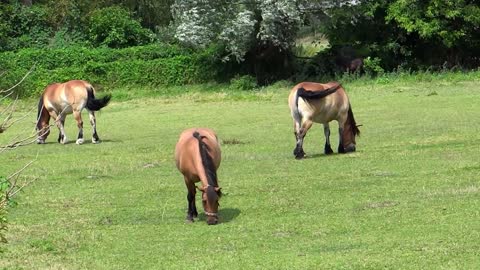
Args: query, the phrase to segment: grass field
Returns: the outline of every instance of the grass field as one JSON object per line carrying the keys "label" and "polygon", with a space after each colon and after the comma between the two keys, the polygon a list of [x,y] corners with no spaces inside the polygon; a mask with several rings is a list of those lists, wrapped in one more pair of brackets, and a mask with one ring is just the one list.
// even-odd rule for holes
{"label": "grass field", "polygon": [[[30,145],[0,154],[1,174],[8,175],[34,158],[36,162],[22,174],[26,177],[40,177],[17,198],[18,205],[10,209],[8,243],[0,254],[0,269],[474,269],[480,267],[480,77],[478,72],[464,75],[442,75],[384,78],[345,83],[362,136],[357,140],[357,152],[352,154],[323,156],[323,128],[315,124],[307,136],[304,147],[309,158],[299,161],[293,158],[294,139],[287,101],[288,87],[278,85],[253,92],[192,92],[182,96],[154,97],[112,102],[97,117],[101,144],[74,145],[76,129],[72,116],[67,117],[67,134],[71,143],[62,145],[56,143],[57,131],[52,132],[45,145]],[[183,178],[174,166],[173,151],[178,135],[184,128],[202,126],[214,128],[222,140],[223,161],[218,173],[225,196],[220,201],[221,224],[214,226],[205,225],[203,213],[197,223],[184,224],[187,202]],[[0,136],[0,142],[5,142],[21,130],[32,129],[33,115]],[[337,132],[333,132],[331,141],[338,142]],[[90,127],[86,125],[86,133],[90,139]],[[201,205],[197,193],[197,206]]]}

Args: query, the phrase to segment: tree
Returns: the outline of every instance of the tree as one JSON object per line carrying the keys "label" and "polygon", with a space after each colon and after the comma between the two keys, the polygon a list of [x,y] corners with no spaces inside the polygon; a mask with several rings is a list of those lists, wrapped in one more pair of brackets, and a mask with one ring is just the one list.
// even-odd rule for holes
{"label": "tree", "polygon": [[225,45],[229,54],[226,58],[233,57],[238,61],[244,60],[245,54],[254,46],[261,44],[270,44],[286,51],[293,44],[295,33],[301,22],[301,14],[298,6],[300,1],[278,0],[256,0],[248,2],[238,0],[232,1],[213,0],[209,1],[177,0],[172,7],[173,15],[176,27],[176,36],[179,41],[192,47],[204,47],[215,42]]}
{"label": "tree", "polygon": [[451,66],[455,65],[468,66],[472,64],[471,62],[476,60],[475,66],[479,64],[480,30],[480,1],[476,0],[431,0],[427,1],[395,0],[388,7],[386,19],[391,22],[394,22],[408,33],[413,33],[417,35],[424,41],[430,44],[436,54],[431,57],[440,57],[447,65]]}
{"label": "tree", "polygon": [[130,12],[123,8],[115,6],[104,8],[95,11],[91,14],[89,28],[89,37],[92,43],[97,46],[101,46],[104,45],[113,48],[120,48],[146,44],[153,41],[153,33],[148,29],[142,27],[138,21],[132,18]]}
{"label": "tree", "polygon": [[361,56],[370,56],[379,59],[382,66],[388,70],[392,70],[400,66],[405,68],[418,69],[434,67],[450,67],[454,66],[477,67],[480,63],[480,8],[478,0],[429,0],[425,1],[403,0],[362,0],[353,5],[329,8],[322,22],[322,32],[327,36],[335,54],[337,49],[347,46],[354,48]]}
{"label": "tree", "polygon": [[[289,68],[288,60],[290,51],[294,43],[295,34],[302,21],[300,6],[303,0],[235,0],[231,1],[221,0],[200,1],[190,0],[176,0],[172,7],[172,11],[175,27],[175,37],[183,44],[196,48],[203,48],[212,44],[219,44],[226,50],[222,60],[227,61],[233,59],[238,62],[247,61],[252,65],[251,71],[256,74],[260,83],[267,83],[271,78],[261,76],[278,72],[282,73]],[[265,70],[266,66],[270,67],[275,66],[275,70]],[[273,64],[273,60],[280,62]]]}

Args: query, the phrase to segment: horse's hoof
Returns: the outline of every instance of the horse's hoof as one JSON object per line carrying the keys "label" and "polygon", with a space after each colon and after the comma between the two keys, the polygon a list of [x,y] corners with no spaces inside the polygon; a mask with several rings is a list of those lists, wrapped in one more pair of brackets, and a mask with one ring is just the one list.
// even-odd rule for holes
{"label": "horse's hoof", "polygon": [[95,144],[97,144],[101,141],[93,139],[92,139],[92,143]]}
{"label": "horse's hoof", "polygon": [[324,152],[326,155],[333,154],[334,153],[332,149],[329,147],[327,148],[325,148]]}
{"label": "horse's hoof", "polygon": [[76,142],[76,144],[80,145],[84,143],[84,139],[77,139]]}
{"label": "horse's hoof", "polygon": [[37,144],[45,144],[45,141],[43,140],[37,140]]}
{"label": "horse's hoof", "polygon": [[306,155],[303,151],[302,153],[300,153],[296,155],[295,154],[295,159],[300,160],[306,157]]}
{"label": "horse's hoof", "polygon": [[67,140],[63,140],[59,143],[63,144],[67,144],[68,141]]}

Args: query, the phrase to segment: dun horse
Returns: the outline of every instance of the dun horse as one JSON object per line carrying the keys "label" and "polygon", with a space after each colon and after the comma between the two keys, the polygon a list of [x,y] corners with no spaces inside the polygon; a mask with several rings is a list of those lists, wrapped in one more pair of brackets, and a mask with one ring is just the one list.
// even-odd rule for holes
{"label": "dun horse", "polygon": [[[213,225],[218,223],[218,209],[219,205],[218,201],[221,196],[221,189],[218,185],[218,181],[216,172],[220,164],[221,158],[221,151],[217,136],[211,129],[205,128],[192,128],[182,132],[176,145],[175,154],[176,166],[183,175],[188,192],[187,198],[188,202],[188,210],[186,220],[188,222],[193,222],[194,218],[198,216],[195,201],[196,188],[202,192],[202,202],[208,225]],[[200,186],[196,187],[195,182],[201,182]]]}
{"label": "dun horse", "polygon": [[79,131],[76,143],[81,145],[84,141],[83,136],[83,122],[81,116],[81,112],[85,107],[89,113],[90,122],[93,128],[93,133],[92,142],[96,143],[100,141],[96,129],[96,123],[95,112],[106,106],[111,99],[111,95],[107,95],[99,99],[95,99],[95,91],[91,84],[85,81],[79,80],[73,80],[63,83],[55,83],[47,86],[39,100],[36,129],[37,131],[37,143],[43,144],[50,132],[49,124],[50,118],[53,118],[59,130],[58,142],[63,144],[67,143],[67,139],[64,128],[65,119],[68,114],[72,114],[77,122]]}
{"label": "dun horse", "polygon": [[338,82],[330,82],[325,84],[309,82],[302,82],[293,87],[289,96],[289,105],[294,125],[294,132],[296,140],[296,146],[293,153],[297,159],[301,159],[306,156],[303,147],[304,137],[314,122],[323,124],[326,139],[324,151],[326,155],[333,153],[330,143],[330,131],[329,122],[333,120],[338,121],[339,127],[339,140],[338,153],[344,153],[356,151],[356,144],[355,137],[361,134],[356,124],[349,100],[343,87]]}

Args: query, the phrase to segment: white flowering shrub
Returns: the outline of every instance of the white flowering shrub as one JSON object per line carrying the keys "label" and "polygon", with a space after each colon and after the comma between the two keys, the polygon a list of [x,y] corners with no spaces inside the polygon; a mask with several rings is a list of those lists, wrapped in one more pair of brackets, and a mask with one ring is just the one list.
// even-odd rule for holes
{"label": "white flowering shrub", "polygon": [[302,16],[299,6],[303,0],[204,0],[175,0],[172,10],[174,21],[176,27],[175,36],[181,43],[189,46],[202,48],[214,42],[224,45],[229,54],[224,60],[234,59],[238,61],[243,61],[245,55],[248,51],[256,46],[264,44],[270,44],[283,50],[289,49],[293,44],[296,32],[302,21]]}

